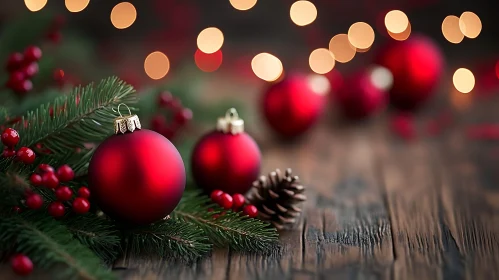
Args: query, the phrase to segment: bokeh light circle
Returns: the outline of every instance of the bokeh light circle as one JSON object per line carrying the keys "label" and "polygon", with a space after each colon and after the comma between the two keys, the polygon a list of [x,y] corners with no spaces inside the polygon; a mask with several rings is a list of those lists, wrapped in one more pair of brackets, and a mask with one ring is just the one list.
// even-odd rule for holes
{"label": "bokeh light circle", "polygon": [[453,83],[455,87],[459,92],[464,93],[468,93],[472,91],[475,85],[475,78],[473,74],[469,69],[464,68],[460,68],[455,71],[455,72],[453,76]]}
{"label": "bokeh light circle", "polygon": [[388,32],[389,36],[395,40],[399,41],[403,41],[408,39],[410,35],[412,30],[410,29],[412,28],[410,22],[407,27],[403,32],[399,33],[393,33],[389,31]]}
{"label": "bokeh light circle", "polygon": [[356,48],[351,45],[349,41],[348,36],[347,34],[337,34],[330,40],[329,45],[329,50],[333,53],[335,60],[341,63],[345,63],[350,61],[351,60],[352,60],[356,53]]}
{"label": "bokeh light circle", "polygon": [[263,80],[268,81],[274,81],[278,79],[281,75],[283,71],[283,66],[281,62],[278,58],[271,54],[267,53],[261,53],[252,58],[251,65],[252,69],[256,76]]}
{"label": "bokeh light circle", "polygon": [[24,2],[26,6],[31,12],[35,12],[39,11],[44,8],[47,3],[47,0],[24,0]]}
{"label": "bokeh light circle", "polygon": [[128,2],[122,2],[114,6],[114,7],[111,12],[110,18],[113,25],[115,27],[118,29],[124,29],[130,27],[135,21],[137,16],[137,12],[133,4],[132,4]]}
{"label": "bokeh light circle", "polygon": [[194,56],[195,62],[196,64],[199,69],[205,72],[213,72],[217,70],[221,65],[223,60],[223,55],[221,50],[219,50],[211,54],[207,54],[197,49]]}
{"label": "bokeh light circle", "polygon": [[465,36],[472,39],[477,37],[480,33],[482,29],[482,24],[480,19],[475,13],[467,11],[462,13],[459,19],[459,28],[464,35]]}
{"label": "bokeh light circle", "polygon": [[257,2],[257,0],[230,0],[230,3],[235,9],[244,11],[247,10],[251,9]]}
{"label": "bokeh light circle", "polygon": [[324,76],[322,75],[312,74],[308,76],[307,77],[310,88],[317,94],[322,95],[326,95],[330,92],[331,88],[331,84],[329,80]]}
{"label": "bokeh light circle", "polygon": [[85,9],[88,5],[90,1],[91,0],[65,0],[65,5],[68,11],[73,12],[73,13],[80,12]]}
{"label": "bokeh light circle", "polygon": [[222,31],[215,27],[210,27],[205,29],[200,32],[197,38],[197,43],[198,49],[205,53],[210,54],[215,52],[219,50],[222,46],[224,41],[224,37]]}
{"label": "bokeh light circle", "polygon": [[310,56],[309,57],[309,63],[310,67],[315,73],[320,74],[325,74],[331,71],[334,67],[335,63],[335,59],[333,54],[327,49],[323,48],[319,48],[311,52]]}
{"label": "bokeh light circle", "polygon": [[373,28],[368,24],[364,22],[356,22],[349,27],[348,33],[348,37],[350,44],[356,48],[362,49],[366,49],[370,48],[373,43],[375,38],[375,34]]}
{"label": "bokeh light circle", "polygon": [[388,12],[385,17],[385,25],[387,30],[392,33],[396,33],[396,34],[404,32],[407,28],[409,24],[409,20],[406,14],[403,12],[399,10],[393,10],[389,12]]}
{"label": "bokeh light circle", "polygon": [[156,51],[149,54],[146,58],[144,62],[144,68],[147,75],[152,79],[157,80],[163,78],[168,72],[170,68],[170,63],[168,57],[163,53],[159,51]]}
{"label": "bokeh light circle", "polygon": [[458,17],[453,15],[449,15],[443,20],[441,28],[442,30],[443,36],[450,42],[456,44],[460,43],[463,40],[464,36],[460,29],[459,24],[459,19]]}
{"label": "bokeh light circle", "polygon": [[313,3],[309,1],[301,0],[294,3],[293,3],[290,9],[290,15],[291,19],[296,25],[300,26],[304,26],[312,23],[316,19],[317,15],[317,9]]}

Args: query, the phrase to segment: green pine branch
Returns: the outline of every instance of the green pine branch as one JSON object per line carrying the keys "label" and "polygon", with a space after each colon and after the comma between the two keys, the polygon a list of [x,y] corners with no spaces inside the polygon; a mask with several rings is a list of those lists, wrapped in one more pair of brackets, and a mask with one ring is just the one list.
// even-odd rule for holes
{"label": "green pine branch", "polygon": [[[55,156],[60,155],[65,156],[69,153],[74,152],[76,148],[85,149],[85,143],[94,142],[100,142],[113,133],[113,121],[117,114],[114,110],[121,103],[130,103],[135,101],[134,89],[117,78],[113,77],[103,80],[95,86],[91,84],[85,87],[77,87],[68,95],[59,97],[52,103],[43,104],[33,111],[28,112],[19,123],[14,126],[21,136],[20,146],[26,146],[33,147],[37,144],[41,144]],[[52,107],[54,116],[49,115]]]}
{"label": "green pine branch", "polygon": [[158,255],[162,257],[166,257],[183,260],[189,262],[193,261],[206,254],[211,250],[211,245],[202,229],[191,223],[186,222],[173,219],[166,219],[150,225],[132,229],[126,231],[125,236],[132,254],[139,254],[144,253]]}
{"label": "green pine branch", "polygon": [[[113,273],[104,267],[97,256],[88,248],[73,237],[66,227],[44,213],[40,212],[29,211],[21,214],[8,217],[0,217],[0,242],[3,243],[15,240],[15,250],[25,254],[31,258],[37,268],[48,269],[58,266],[58,272],[54,275],[61,279],[74,279],[74,278],[91,280],[104,279],[115,279]],[[60,268],[61,263],[64,267]]]}
{"label": "green pine branch", "polygon": [[[196,191],[186,191],[182,200],[172,214],[172,217],[187,222],[194,223],[204,230],[211,242],[218,247],[229,247],[234,250],[252,252],[265,252],[276,246],[278,239],[278,235],[275,229],[270,224],[229,211],[221,215],[223,211],[219,206],[213,205],[208,197],[202,196]],[[208,211],[211,207],[215,211]],[[217,218],[213,217],[218,214]]]}

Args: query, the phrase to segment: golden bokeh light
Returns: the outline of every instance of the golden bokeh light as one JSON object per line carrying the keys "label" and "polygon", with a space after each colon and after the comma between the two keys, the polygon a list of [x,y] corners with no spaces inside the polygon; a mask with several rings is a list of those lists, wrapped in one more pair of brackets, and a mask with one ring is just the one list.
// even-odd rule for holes
{"label": "golden bokeh light", "polygon": [[335,60],[341,63],[346,63],[353,59],[353,56],[354,58],[356,52],[356,48],[351,45],[349,41],[348,36],[347,34],[337,34],[330,40],[329,45],[329,50],[333,53]]}
{"label": "golden bokeh light", "polygon": [[442,23],[442,32],[444,37],[450,42],[456,44],[460,43],[463,40],[464,36],[460,29],[459,24],[459,20],[458,16],[450,15],[446,17]]}
{"label": "golden bokeh light", "polygon": [[464,68],[460,68],[455,71],[455,72],[453,76],[453,82],[454,86],[459,92],[464,93],[468,93],[472,91],[475,85],[475,78],[473,74],[469,69]]}
{"label": "golden bokeh light", "polygon": [[251,9],[257,2],[257,0],[230,0],[230,3],[235,9],[244,11],[247,10]]}
{"label": "golden bokeh light", "polygon": [[348,37],[350,44],[356,48],[362,49],[366,49],[370,48],[373,43],[375,38],[375,34],[373,28],[368,24],[364,22],[356,22],[349,27],[348,33]]}
{"label": "golden bokeh light", "polygon": [[398,41],[403,41],[409,38],[409,37],[411,33],[411,24],[409,23],[407,27],[403,32],[399,33],[390,33],[392,32],[388,31],[389,36],[394,39]]}
{"label": "golden bokeh light", "polygon": [[215,27],[210,27],[201,31],[197,38],[197,45],[200,50],[205,53],[210,54],[215,52],[219,50],[222,46],[224,41],[224,37],[222,31]]}
{"label": "golden bokeh light", "polygon": [[24,2],[27,8],[32,12],[36,12],[41,10],[47,4],[47,0],[24,0]]}
{"label": "golden bokeh light", "polygon": [[319,48],[311,52],[310,56],[309,57],[309,63],[310,67],[315,73],[320,74],[325,74],[331,71],[334,67],[335,63],[335,59],[333,54],[327,49],[323,48]]}
{"label": "golden bokeh light", "polygon": [[130,27],[135,21],[137,17],[137,12],[133,4],[132,4],[128,2],[122,2],[114,6],[114,7],[111,12],[110,18],[113,25],[115,27],[118,29],[124,29]]}
{"label": "golden bokeh light", "polygon": [[324,76],[322,75],[312,74],[308,76],[307,77],[308,83],[310,87],[316,94],[321,95],[326,95],[330,92],[331,88],[331,85],[328,79]]}
{"label": "golden bokeh light", "polygon": [[409,20],[406,14],[403,12],[399,10],[393,10],[389,12],[388,12],[385,17],[385,25],[388,32],[394,33],[396,34],[404,32],[408,27],[409,25]]}
{"label": "golden bokeh light", "polygon": [[88,5],[90,1],[91,0],[65,0],[65,5],[68,10],[69,11],[74,13],[79,12],[85,9]]}
{"label": "golden bokeh light", "polygon": [[159,51],[156,51],[149,54],[146,58],[144,62],[144,68],[147,75],[152,79],[157,80],[163,78],[168,72],[170,68],[170,63],[168,57],[163,53]]}
{"label": "golden bokeh light", "polygon": [[304,26],[312,23],[317,17],[317,10],[314,4],[308,1],[301,0],[294,3],[293,3],[290,9],[290,15],[291,19],[296,25],[300,26]]}
{"label": "golden bokeh light", "polygon": [[459,28],[464,35],[465,36],[472,39],[477,37],[480,33],[482,28],[482,24],[480,19],[475,13],[467,11],[467,12],[462,13],[462,14],[459,19]]}
{"label": "golden bokeh light", "polygon": [[256,76],[263,80],[268,81],[274,81],[278,79],[281,75],[283,71],[283,66],[281,62],[278,58],[271,54],[267,53],[261,53],[252,58],[251,65],[252,69]]}

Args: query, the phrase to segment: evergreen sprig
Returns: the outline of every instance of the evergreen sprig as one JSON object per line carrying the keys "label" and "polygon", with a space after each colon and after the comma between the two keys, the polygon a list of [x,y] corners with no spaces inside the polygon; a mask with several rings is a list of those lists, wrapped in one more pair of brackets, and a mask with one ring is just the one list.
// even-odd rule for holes
{"label": "evergreen sprig", "polygon": [[[275,229],[269,224],[256,219],[252,219],[231,211],[221,214],[223,209],[213,204],[207,196],[200,195],[198,191],[187,191],[184,195],[180,203],[172,214],[172,217],[186,222],[193,223],[203,229],[211,242],[218,247],[229,247],[234,250],[250,252],[264,252],[269,250],[275,246],[278,239],[278,235]],[[218,218],[214,218],[215,214],[219,214]]]}
{"label": "evergreen sprig", "polygon": [[29,211],[25,213],[8,217],[0,217],[0,239],[3,243],[8,240],[15,241],[17,252],[22,252],[30,257],[37,267],[47,269],[57,266],[59,271],[53,275],[61,279],[85,279],[89,280],[106,279],[114,279],[115,277],[112,273],[102,265],[100,259],[88,248],[76,240],[64,225],[45,214],[47,213]]}

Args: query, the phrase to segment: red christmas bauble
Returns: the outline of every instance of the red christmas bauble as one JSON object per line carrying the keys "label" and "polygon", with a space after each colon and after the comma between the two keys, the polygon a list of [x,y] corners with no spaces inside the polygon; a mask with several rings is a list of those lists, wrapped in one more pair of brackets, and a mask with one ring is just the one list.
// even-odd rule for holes
{"label": "red christmas bauble", "polygon": [[359,72],[347,78],[337,90],[332,92],[333,103],[337,105],[343,116],[349,119],[362,119],[370,116],[382,110],[385,106],[387,98],[387,94],[386,90],[393,82],[391,74],[386,68],[378,67],[373,67],[373,68]]}
{"label": "red christmas bauble", "polygon": [[295,74],[287,76],[281,81],[271,85],[266,91],[263,96],[262,102],[263,114],[271,128],[280,135],[286,137],[294,137],[300,135],[310,128],[317,120],[323,111],[325,99],[325,93],[315,86],[313,76],[307,76]]}
{"label": "red christmas bauble", "polygon": [[405,41],[394,41],[389,43],[377,56],[376,63],[388,69],[392,72],[394,83],[389,93],[390,104],[398,109],[407,110],[417,109],[432,97],[435,89],[442,75],[444,60],[442,53],[438,46],[430,38],[420,35],[416,35]]}
{"label": "red christmas bauble", "polygon": [[128,132],[121,134],[126,131],[128,122],[138,121],[137,115],[132,115],[122,123],[124,131],[120,132],[119,127],[120,118],[117,119],[118,124],[117,134],[110,137],[100,144],[96,150],[90,162],[88,171],[89,175],[89,188],[99,207],[108,215],[118,220],[134,224],[148,224],[163,218],[172,212],[179,202],[184,191],[186,178],[184,165],[180,154],[171,142],[161,135],[153,131],[144,129],[136,130],[128,128]]}
{"label": "red christmas bauble", "polygon": [[235,193],[246,193],[251,187],[253,181],[257,179],[260,171],[261,158],[261,154],[258,146],[251,136],[244,132],[244,122],[237,117],[237,112],[232,111],[234,117],[227,116],[218,120],[218,129],[207,134],[198,141],[194,149],[191,160],[193,177],[197,185],[209,194],[215,190],[220,190],[231,195]]}

